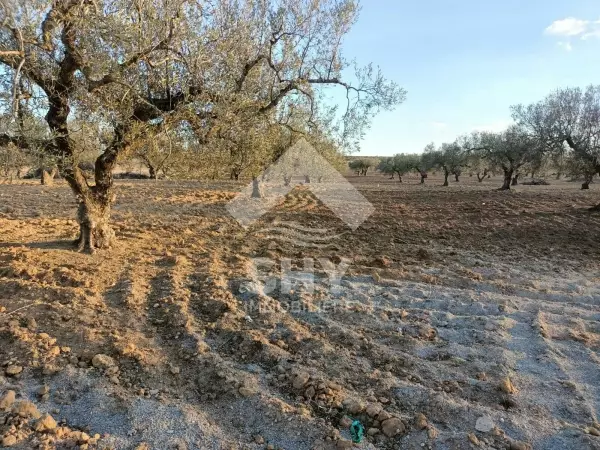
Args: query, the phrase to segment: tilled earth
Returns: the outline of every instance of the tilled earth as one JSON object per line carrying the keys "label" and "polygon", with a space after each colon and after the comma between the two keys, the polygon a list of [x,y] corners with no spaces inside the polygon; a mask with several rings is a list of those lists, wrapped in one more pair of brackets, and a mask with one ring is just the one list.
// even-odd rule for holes
{"label": "tilled earth", "polygon": [[[113,219],[119,240],[113,248],[90,255],[75,253],[70,242],[76,237],[75,201],[64,184],[48,187],[31,183],[0,185],[0,446],[20,449],[319,449],[352,448],[350,425],[357,419],[365,429],[360,449],[600,449],[600,286],[600,215],[586,210],[600,201],[597,187],[582,193],[575,182],[557,181],[550,186],[517,186],[515,192],[495,192],[497,179],[478,183],[469,177],[444,189],[434,176],[423,187],[412,177],[401,184],[377,175],[350,179],[376,209],[366,222],[354,232],[320,203],[307,186],[297,187],[282,203],[245,230],[225,210],[242,184],[162,181],[120,181]],[[343,268],[341,283],[333,288],[329,283],[334,268]],[[256,276],[257,258],[274,264]],[[314,285],[306,273],[314,264]],[[269,279],[281,280],[272,290]]]}

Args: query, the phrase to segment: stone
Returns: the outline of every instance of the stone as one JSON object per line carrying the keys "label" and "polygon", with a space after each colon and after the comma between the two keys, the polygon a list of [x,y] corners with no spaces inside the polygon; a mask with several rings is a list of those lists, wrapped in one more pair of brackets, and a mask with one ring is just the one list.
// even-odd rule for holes
{"label": "stone", "polygon": [[475,429],[478,431],[485,433],[489,432],[494,428],[494,424],[492,420],[489,416],[483,416],[479,418],[478,418],[475,425]]}
{"label": "stone", "polygon": [[254,438],[254,442],[261,445],[265,443],[265,439],[260,435],[255,435]]}
{"label": "stone", "polygon": [[510,378],[506,377],[500,384],[500,390],[508,394],[513,394],[517,392],[517,390],[514,386]]}
{"label": "stone", "polygon": [[243,396],[244,397],[249,397],[254,396],[257,392],[256,390],[248,387],[243,386],[238,389],[239,394]]}
{"label": "stone", "polygon": [[29,401],[24,400],[17,403],[13,406],[12,412],[24,418],[28,418],[39,419],[41,416],[41,414],[37,408],[36,405]]}
{"label": "stone", "polygon": [[372,403],[367,406],[366,411],[367,415],[370,417],[374,417],[378,415],[381,411],[384,408],[378,403]]}
{"label": "stone", "polygon": [[107,355],[103,354],[96,354],[92,359],[92,365],[97,368],[101,369],[105,369],[116,366],[116,364],[115,360],[111,357]]}
{"label": "stone", "polygon": [[370,436],[373,436],[379,433],[380,430],[377,428],[376,428],[372,427],[374,428],[370,428],[367,430],[367,434]]}
{"label": "stone", "polygon": [[343,439],[341,439],[336,442],[336,449],[350,449],[354,446],[353,445],[352,441],[347,440]]}
{"label": "stone", "polygon": [[388,437],[393,437],[399,434],[403,434],[405,430],[405,426],[402,421],[398,418],[393,417],[382,422],[381,427],[383,433]]}
{"label": "stone", "polygon": [[37,395],[42,396],[43,396],[49,393],[49,386],[47,385],[43,385],[36,390]]}
{"label": "stone", "polygon": [[36,423],[34,427],[35,431],[39,431],[38,432],[54,430],[57,426],[57,422],[55,420],[50,414],[45,414],[40,417]]}
{"label": "stone", "polygon": [[361,402],[357,400],[352,400],[348,402],[347,401],[346,407],[349,413],[352,414],[357,414],[361,413],[364,409],[364,404]]}
{"label": "stone", "polygon": [[530,450],[533,448],[530,444],[518,441],[512,441],[510,444],[510,450]]}
{"label": "stone", "polygon": [[418,413],[415,418],[415,427],[418,429],[422,430],[426,428],[427,428],[428,424],[427,419],[425,415],[421,413]]}
{"label": "stone", "polygon": [[16,395],[15,391],[11,390],[9,390],[3,394],[0,398],[0,410],[7,410],[11,408],[15,401]]}
{"label": "stone", "polygon": [[439,432],[435,427],[431,426],[429,426],[428,431],[428,435],[429,439],[433,440],[437,438],[439,434]]}
{"label": "stone", "polygon": [[9,365],[5,370],[6,375],[9,376],[16,376],[20,374],[23,370],[22,366],[16,365]]}
{"label": "stone", "polygon": [[349,417],[345,416],[341,418],[339,424],[341,428],[348,429],[351,425],[353,421]]}
{"label": "stone", "polygon": [[471,432],[467,434],[468,439],[473,445],[478,446],[480,445],[480,441],[479,440],[475,434]]}
{"label": "stone", "polygon": [[302,389],[307,382],[309,381],[310,377],[308,373],[303,372],[298,374],[294,377],[292,384],[294,389]]}
{"label": "stone", "polygon": [[13,435],[6,435],[8,436],[4,436],[2,440],[2,446],[5,447],[10,447],[16,444],[17,442],[17,438]]}
{"label": "stone", "polygon": [[587,431],[590,434],[594,436],[600,436],[600,430],[594,427],[589,427]]}

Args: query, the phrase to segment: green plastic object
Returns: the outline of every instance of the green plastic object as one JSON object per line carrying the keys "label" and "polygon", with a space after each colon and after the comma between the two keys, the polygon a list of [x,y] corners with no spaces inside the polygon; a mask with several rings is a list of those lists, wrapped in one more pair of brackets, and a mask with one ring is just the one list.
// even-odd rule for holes
{"label": "green plastic object", "polygon": [[362,441],[364,434],[364,427],[361,423],[360,421],[356,420],[351,424],[350,429],[350,431],[353,443],[359,443]]}

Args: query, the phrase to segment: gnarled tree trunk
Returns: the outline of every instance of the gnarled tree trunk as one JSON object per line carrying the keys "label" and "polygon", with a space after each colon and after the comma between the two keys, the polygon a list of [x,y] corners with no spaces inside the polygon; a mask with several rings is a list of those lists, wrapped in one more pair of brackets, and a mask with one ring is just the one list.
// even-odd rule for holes
{"label": "gnarled tree trunk", "polygon": [[459,174],[457,173],[453,174],[455,175],[455,182],[459,182]]}
{"label": "gnarled tree trunk", "polygon": [[589,189],[589,185],[592,183],[594,174],[585,174],[585,178],[581,188],[582,190],[586,190]]}
{"label": "gnarled tree trunk", "polygon": [[513,186],[518,185],[518,179],[520,174],[518,172],[517,175],[516,173],[512,179],[511,185]]}
{"label": "gnarled tree trunk", "polygon": [[444,172],[444,181],[443,186],[449,186],[448,179],[450,172],[446,170]]}
{"label": "gnarled tree trunk", "polygon": [[500,190],[510,190],[511,183],[513,178],[513,169],[509,169],[505,168],[504,170],[503,168],[504,174],[504,179],[503,184]]}
{"label": "gnarled tree trunk", "polygon": [[114,239],[115,234],[109,222],[111,206],[115,196],[109,195],[101,195],[82,198],[77,211],[77,219],[80,229],[80,233],[76,243],[79,251],[86,251],[93,253],[96,248],[109,248]]}

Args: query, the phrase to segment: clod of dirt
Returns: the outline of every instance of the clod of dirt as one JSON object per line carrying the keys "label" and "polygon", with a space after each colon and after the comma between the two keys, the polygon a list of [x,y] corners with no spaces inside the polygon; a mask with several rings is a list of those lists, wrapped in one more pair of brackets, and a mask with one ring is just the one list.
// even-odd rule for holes
{"label": "clod of dirt", "polygon": [[384,421],[381,425],[382,432],[388,437],[393,437],[399,434],[404,433],[406,428],[402,421],[398,418],[391,418]]}
{"label": "clod of dirt", "polygon": [[480,442],[476,435],[473,433],[468,433],[467,438],[468,436],[468,439],[473,445],[478,446],[480,445]]}
{"label": "clod of dirt", "polygon": [[23,370],[22,366],[14,365],[9,365],[5,370],[5,374],[8,376],[15,376],[21,373]]}
{"label": "clod of dirt", "polygon": [[48,414],[43,414],[34,426],[34,430],[40,432],[53,430],[57,427],[57,423],[52,416]]}
{"label": "clod of dirt", "polygon": [[439,432],[435,427],[431,426],[429,426],[428,431],[428,436],[430,440],[433,440],[437,438],[439,434]]}
{"label": "clod of dirt", "polygon": [[517,392],[517,390],[509,377],[506,377],[500,384],[500,390],[508,394],[513,394]]}
{"label": "clod of dirt", "polygon": [[415,418],[415,427],[418,429],[422,429],[420,430],[427,428],[428,424],[427,419],[425,415],[421,413],[418,413]]}
{"label": "clod of dirt", "polygon": [[587,432],[587,433],[592,435],[595,436],[600,436],[600,430],[594,427],[588,427]]}
{"label": "clod of dirt", "polygon": [[483,416],[479,418],[478,418],[476,422],[475,429],[478,431],[483,432],[485,433],[490,431],[494,428],[494,424],[492,420],[489,416]]}
{"label": "clod of dirt", "polygon": [[3,411],[10,409],[15,401],[16,395],[15,391],[11,390],[9,390],[0,397],[0,410],[5,410]]}
{"label": "clod of dirt", "polygon": [[377,403],[372,403],[372,404],[367,405],[366,412],[369,417],[374,417],[378,415],[382,410],[383,409],[381,405]]}
{"label": "clod of dirt", "polygon": [[336,442],[336,449],[341,449],[339,450],[347,449],[351,449],[353,446],[354,445],[352,441],[347,440],[343,439],[341,439]]}
{"label": "clod of dirt", "polygon": [[6,435],[2,440],[2,446],[5,447],[10,447],[16,444],[17,442],[17,438],[13,435]]}
{"label": "clod of dirt", "polygon": [[16,403],[13,407],[12,412],[17,415],[24,418],[28,418],[39,419],[41,416],[41,414],[37,408],[36,405],[29,401],[23,401]]}
{"label": "clod of dirt", "polygon": [[343,404],[347,409],[350,414],[358,414],[362,412],[365,408],[363,403],[357,400],[353,399],[348,399],[343,402]]}
{"label": "clod of dirt", "polygon": [[107,355],[103,354],[96,354],[92,359],[92,365],[97,368],[102,369],[107,369],[111,367],[115,367],[117,365],[116,364],[115,360],[111,357]]}
{"label": "clod of dirt", "polygon": [[254,389],[247,387],[243,386],[238,389],[239,394],[243,396],[244,397],[249,397],[253,396],[257,394],[257,391]]}
{"label": "clod of dirt", "polygon": [[512,441],[510,444],[510,450],[532,450],[532,446],[530,444],[518,441]]}
{"label": "clod of dirt", "polygon": [[307,382],[308,382],[310,378],[309,374],[303,372],[296,375],[293,380],[292,385],[294,389],[302,389]]}

